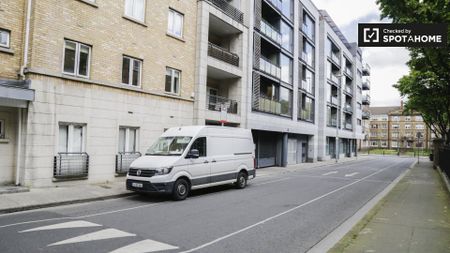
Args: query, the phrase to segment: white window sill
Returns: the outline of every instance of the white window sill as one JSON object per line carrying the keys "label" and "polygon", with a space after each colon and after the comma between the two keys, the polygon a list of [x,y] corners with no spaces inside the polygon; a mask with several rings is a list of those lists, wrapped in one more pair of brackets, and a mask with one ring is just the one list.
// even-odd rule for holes
{"label": "white window sill", "polygon": [[172,34],[168,32],[166,34],[167,36],[180,41],[182,42],[186,42],[184,38],[185,37],[180,37],[176,35]]}
{"label": "white window sill", "polygon": [[9,54],[14,55],[14,50],[13,50],[9,48],[1,47],[0,45],[0,52]]}
{"label": "white window sill", "polygon": [[9,139],[0,139],[0,144],[7,144],[11,141]]}
{"label": "white window sill", "polygon": [[77,0],[79,1],[86,4],[96,8],[98,8],[98,3],[97,5],[96,1],[82,0]]}
{"label": "white window sill", "polygon": [[122,17],[125,19],[137,24],[141,25],[145,27],[148,27],[146,23],[142,21],[135,19],[135,18],[124,15]]}

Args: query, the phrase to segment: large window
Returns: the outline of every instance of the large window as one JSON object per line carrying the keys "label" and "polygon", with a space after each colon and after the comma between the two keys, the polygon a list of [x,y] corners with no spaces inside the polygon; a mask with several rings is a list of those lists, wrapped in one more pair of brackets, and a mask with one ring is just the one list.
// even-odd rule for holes
{"label": "large window", "polygon": [[301,76],[301,88],[307,92],[311,94],[314,94],[315,92],[315,80],[314,73],[307,68],[306,66],[302,65]]}
{"label": "large window", "polygon": [[118,149],[120,153],[129,152],[133,153],[137,151],[138,130],[137,128],[125,127],[120,127],[119,130],[119,145]]}
{"label": "large window", "polygon": [[309,41],[304,38],[303,39],[303,43],[302,56],[301,56],[304,61],[310,66],[314,68],[315,60],[315,54],[313,45],[308,42]]}
{"label": "large window", "polygon": [[144,0],[125,0],[125,16],[135,19],[139,21],[144,22],[145,20],[145,15],[146,1]]}
{"label": "large window", "polygon": [[292,116],[292,91],[288,89],[273,83],[269,82],[262,82],[260,86],[260,90],[261,94],[259,100],[259,110],[262,111],[280,115]]}
{"label": "large window", "polygon": [[305,10],[303,13],[303,25],[302,29],[305,35],[309,37],[310,39],[314,41],[315,39],[315,23],[313,19],[309,15]]}
{"label": "large window", "polygon": [[87,45],[81,43],[68,40],[65,40],[64,54],[63,65],[63,73],[87,78],[89,77],[90,65],[90,61],[91,47]]}
{"label": "large window", "polygon": [[125,56],[123,57],[122,72],[122,83],[127,85],[136,86],[140,86],[141,84],[142,61],[137,59]]}
{"label": "large window", "polygon": [[84,143],[85,129],[85,125],[77,124],[59,124],[59,141],[58,152],[67,153],[79,153],[84,152],[85,147]]}
{"label": "large window", "polygon": [[299,117],[302,121],[303,120],[311,122],[314,122],[314,99],[311,98],[306,95],[306,94],[299,92],[299,109],[298,114],[299,112]]}
{"label": "large window", "polygon": [[280,58],[281,72],[281,79],[282,81],[287,83],[292,84],[292,76],[293,78],[292,71],[293,73],[292,64],[292,59],[288,57],[283,54],[282,53]]}
{"label": "large window", "polygon": [[172,9],[169,9],[168,22],[168,32],[169,34],[177,37],[182,38],[183,34],[183,27],[184,19],[184,15]]}
{"label": "large window", "polygon": [[293,0],[283,0],[282,3],[282,11],[283,15],[284,15],[291,20],[293,19],[294,11],[294,7]]}
{"label": "large window", "polygon": [[293,30],[291,26],[282,21],[281,24],[281,44],[283,48],[292,53],[293,51]]}
{"label": "large window", "polygon": [[167,67],[166,70],[166,74],[165,91],[171,93],[175,94],[179,94],[180,90],[180,83],[181,75],[181,71],[171,68]]}
{"label": "large window", "polygon": [[2,29],[0,29],[0,47],[10,48],[10,32],[6,30]]}
{"label": "large window", "polygon": [[280,87],[280,95],[279,99],[281,106],[281,114],[291,116],[292,114],[292,91],[289,90],[289,89],[282,87]]}

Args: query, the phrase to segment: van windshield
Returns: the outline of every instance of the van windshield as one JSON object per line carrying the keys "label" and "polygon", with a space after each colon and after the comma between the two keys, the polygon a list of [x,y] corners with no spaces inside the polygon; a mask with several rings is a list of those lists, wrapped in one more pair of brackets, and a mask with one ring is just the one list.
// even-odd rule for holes
{"label": "van windshield", "polygon": [[179,156],[183,153],[187,146],[190,142],[192,138],[193,137],[185,136],[175,136],[171,137],[160,137],[147,151],[146,155],[163,156]]}

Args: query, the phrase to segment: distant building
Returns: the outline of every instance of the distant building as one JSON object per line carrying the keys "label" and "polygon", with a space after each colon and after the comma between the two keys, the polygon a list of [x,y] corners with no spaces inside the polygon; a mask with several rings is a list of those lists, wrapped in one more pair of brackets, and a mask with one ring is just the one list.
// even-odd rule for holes
{"label": "distant building", "polygon": [[431,132],[424,122],[422,116],[418,113],[404,114],[403,106],[397,107],[371,107],[370,110],[372,114],[370,118],[369,133],[369,148],[404,149],[422,148],[429,149],[431,146],[432,137]]}

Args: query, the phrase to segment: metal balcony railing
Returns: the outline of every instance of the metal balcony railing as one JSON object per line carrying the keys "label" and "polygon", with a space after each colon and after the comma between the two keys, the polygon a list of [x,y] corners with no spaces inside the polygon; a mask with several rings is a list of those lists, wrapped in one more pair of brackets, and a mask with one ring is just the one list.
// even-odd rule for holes
{"label": "metal balcony railing", "polygon": [[353,109],[351,105],[349,104],[345,104],[343,110],[344,108],[345,113],[346,112],[352,113],[353,111]]}
{"label": "metal balcony railing", "polygon": [[353,128],[353,127],[351,123],[345,123],[344,127],[345,125],[345,129],[350,130],[354,129]]}
{"label": "metal balcony railing", "polygon": [[370,112],[366,111],[362,111],[362,119],[370,119]]}
{"label": "metal balcony railing", "polygon": [[129,170],[131,163],[142,155],[140,152],[119,152],[116,156],[116,173],[120,175],[122,175],[126,174]]}
{"label": "metal balcony railing", "polygon": [[270,24],[264,20],[261,20],[261,29],[260,27],[261,33],[262,33],[267,36],[278,44],[281,44],[281,33],[274,27]]}
{"label": "metal balcony railing", "polygon": [[341,78],[333,74],[332,74],[327,78],[338,85],[341,85]]}
{"label": "metal balcony railing", "polygon": [[328,126],[333,127],[337,127],[337,117],[335,116],[330,119],[328,119],[327,124]]}
{"label": "metal balcony railing", "polygon": [[244,19],[244,14],[240,10],[233,6],[225,0],[207,0],[210,2],[225,13],[227,15],[233,19],[241,23],[243,23]]}
{"label": "metal balcony railing", "polygon": [[84,178],[88,176],[89,162],[89,155],[84,152],[77,152],[73,153],[67,152],[59,152],[54,158],[54,172],[53,174],[55,178]]}
{"label": "metal balcony railing", "polygon": [[345,73],[351,77],[353,77],[353,70],[348,67],[345,67]]}
{"label": "metal balcony railing", "polygon": [[276,65],[272,63],[268,60],[261,56],[260,61],[260,70],[279,79],[280,77],[281,79],[281,67]]}
{"label": "metal balcony railing", "polygon": [[370,66],[366,63],[367,64],[363,64],[362,69],[362,75],[365,76],[370,76],[371,70]]}
{"label": "metal balcony railing", "polygon": [[207,98],[207,105],[208,110],[215,111],[220,111],[224,110],[228,112],[226,113],[237,114],[238,110],[238,102],[234,100],[224,97],[213,95],[208,95]]}
{"label": "metal balcony railing", "polygon": [[362,97],[362,103],[365,105],[369,105],[370,103],[370,96],[368,95],[366,95]]}
{"label": "metal balcony railing", "polygon": [[350,95],[354,94],[353,93],[353,90],[351,86],[346,85],[345,88],[345,90],[344,91]]}
{"label": "metal balcony railing", "polygon": [[215,58],[235,66],[239,66],[239,57],[237,54],[230,52],[227,50],[210,42],[209,41],[208,48],[208,55]]}
{"label": "metal balcony railing", "polygon": [[310,66],[314,67],[314,58],[313,58],[314,56],[310,54],[308,54],[302,51],[301,54],[301,59],[305,62]]}
{"label": "metal balcony railing", "polygon": [[330,103],[337,106],[338,104],[338,97],[336,96],[331,96],[328,101]]}
{"label": "metal balcony railing", "polygon": [[367,79],[363,79],[362,84],[362,89],[365,90],[370,90],[370,80]]}

